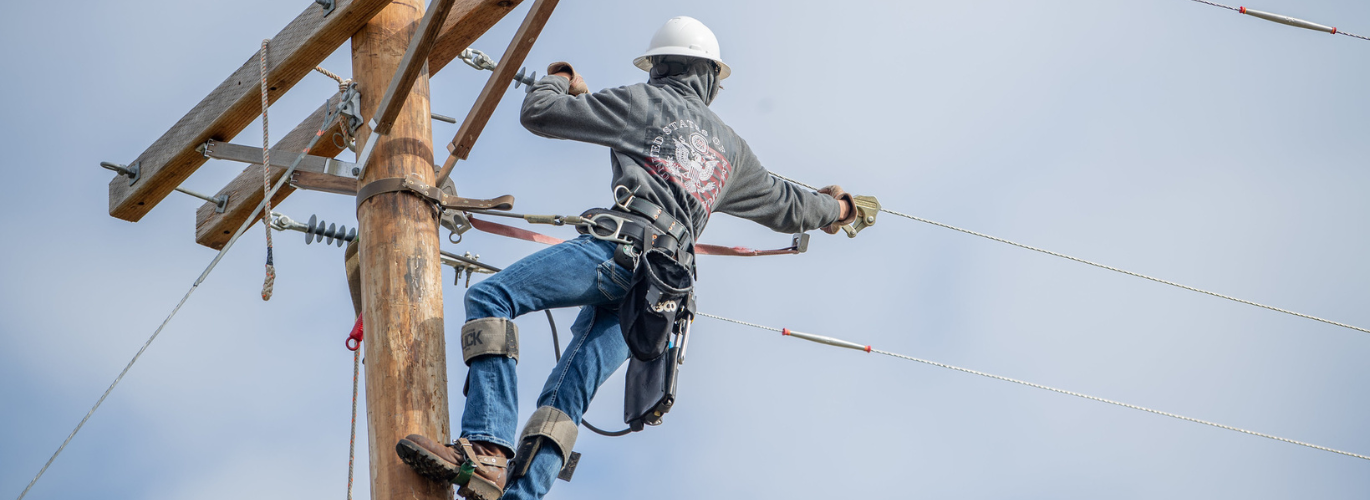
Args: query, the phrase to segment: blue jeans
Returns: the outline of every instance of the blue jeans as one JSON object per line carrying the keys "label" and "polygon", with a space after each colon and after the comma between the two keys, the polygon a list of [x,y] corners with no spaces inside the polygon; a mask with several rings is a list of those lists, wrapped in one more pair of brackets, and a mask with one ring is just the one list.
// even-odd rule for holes
{"label": "blue jeans", "polygon": [[[564,412],[578,425],[599,386],[628,359],[630,352],[622,336],[618,316],[618,304],[622,301],[631,280],[631,272],[613,261],[614,244],[584,235],[529,256],[470,288],[465,297],[467,321],[488,317],[513,318],[543,309],[581,306],[581,311],[571,328],[573,339],[547,380],[538,399],[538,406],[550,405]],[[486,355],[472,360],[468,373],[469,390],[461,423],[461,437],[516,449],[517,405],[516,360],[503,356]],[[507,485],[503,500],[539,499],[548,492],[562,466],[562,458],[554,444],[542,447],[533,459],[527,474]]]}

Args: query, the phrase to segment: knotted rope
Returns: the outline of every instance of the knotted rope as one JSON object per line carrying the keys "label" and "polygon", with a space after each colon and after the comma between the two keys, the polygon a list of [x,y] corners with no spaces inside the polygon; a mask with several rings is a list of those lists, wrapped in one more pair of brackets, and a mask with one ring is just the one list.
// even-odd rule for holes
{"label": "knotted rope", "polygon": [[[263,39],[259,58],[260,64],[260,76],[263,141],[263,153],[262,172],[265,209],[264,214],[271,213],[269,170],[270,166],[268,109],[269,105],[267,75],[267,53],[269,40]],[[273,296],[276,273],[274,268],[273,249],[271,228],[267,217],[263,217],[263,224],[265,231],[267,248],[265,269],[266,273],[261,295],[263,301],[268,301]]]}

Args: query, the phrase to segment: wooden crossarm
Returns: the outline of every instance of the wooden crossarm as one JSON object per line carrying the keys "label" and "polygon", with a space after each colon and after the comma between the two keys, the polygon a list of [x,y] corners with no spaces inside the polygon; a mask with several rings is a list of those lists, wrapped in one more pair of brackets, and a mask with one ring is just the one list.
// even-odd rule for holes
{"label": "wooden crossarm", "polygon": [[[258,52],[248,60],[134,160],[142,170],[139,180],[131,186],[126,177],[116,176],[109,184],[110,216],[136,222],[197,170],[207,160],[195,149],[207,140],[229,141],[260,115],[260,69]],[[325,16],[321,7],[312,3],[270,41],[268,51],[268,101],[274,101],[287,91],[388,4],[390,0],[337,0],[333,12]]]}
{"label": "wooden crossarm", "polygon": [[[456,0],[428,57],[429,75],[436,74],[459,56],[462,50],[468,47],[519,4],[521,0]],[[196,243],[215,249],[222,248],[236,228],[243,222],[262,199],[261,182],[261,168],[259,164],[247,168],[216,195],[230,194],[228,206],[222,214],[216,212],[213,204],[205,204],[196,211]],[[272,157],[280,155],[292,159],[317,131],[326,113],[326,108],[322,106],[272,147]],[[332,158],[344,150],[331,140],[321,140],[310,152],[314,155]],[[289,186],[284,186],[272,199],[273,207],[295,191]],[[284,169],[273,168],[270,175],[273,182],[284,173]]]}
{"label": "wooden crossarm", "polygon": [[486,125],[502,97],[505,90],[509,88],[517,70],[523,62],[557,4],[559,0],[536,0],[511,42],[456,135],[448,147],[451,154],[437,175],[438,183],[447,178],[458,159],[466,159],[471,149]]}

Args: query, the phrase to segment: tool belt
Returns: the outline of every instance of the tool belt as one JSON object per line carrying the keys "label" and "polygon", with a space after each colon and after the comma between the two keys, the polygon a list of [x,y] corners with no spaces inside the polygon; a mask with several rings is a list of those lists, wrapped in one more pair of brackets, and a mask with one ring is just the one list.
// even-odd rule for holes
{"label": "tool belt", "polygon": [[576,227],[581,234],[588,234],[599,239],[618,243],[614,257],[615,262],[627,269],[632,270],[636,268],[639,258],[648,250],[657,249],[670,255],[673,259],[693,272],[694,250],[688,234],[677,236],[664,232],[644,216],[613,209],[594,208],[581,213],[582,218],[592,223]]}
{"label": "tool belt", "polygon": [[677,220],[655,203],[633,196],[626,186],[618,186],[615,191],[615,209],[591,209],[580,217],[593,222],[578,229],[596,238],[618,243],[614,257],[616,262],[633,272],[633,278],[619,310],[622,333],[634,357],[642,361],[650,361],[659,357],[666,351],[672,334],[680,322],[688,322],[693,316],[693,282],[694,270],[693,240],[691,228]]}

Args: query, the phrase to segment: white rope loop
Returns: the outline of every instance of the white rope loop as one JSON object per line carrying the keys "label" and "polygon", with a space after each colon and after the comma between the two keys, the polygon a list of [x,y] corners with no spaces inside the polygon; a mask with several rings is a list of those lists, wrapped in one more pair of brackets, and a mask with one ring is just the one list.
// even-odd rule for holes
{"label": "white rope loop", "polygon": [[[1151,281],[1248,305],[1366,333],[1370,333],[1369,329],[1318,317],[1210,291],[1147,275],[1036,247],[935,221],[918,217],[882,207],[881,212],[952,230],[1048,255]],[[817,190],[812,186],[772,172],[772,176],[812,190]]]}
{"label": "white rope loop", "polygon": [[[1126,403],[1044,385],[933,361],[923,359],[874,348],[867,348],[867,352],[875,353],[943,368],[1049,391],[1173,418],[1297,445],[1370,461],[1370,456],[1344,451],[1309,443],[1244,429]],[[700,316],[774,332],[785,332],[787,329],[769,327],[701,312]],[[835,345],[827,342],[815,341],[822,344]],[[846,343],[857,345],[847,341],[839,341]],[[796,337],[811,340],[804,337]]]}

